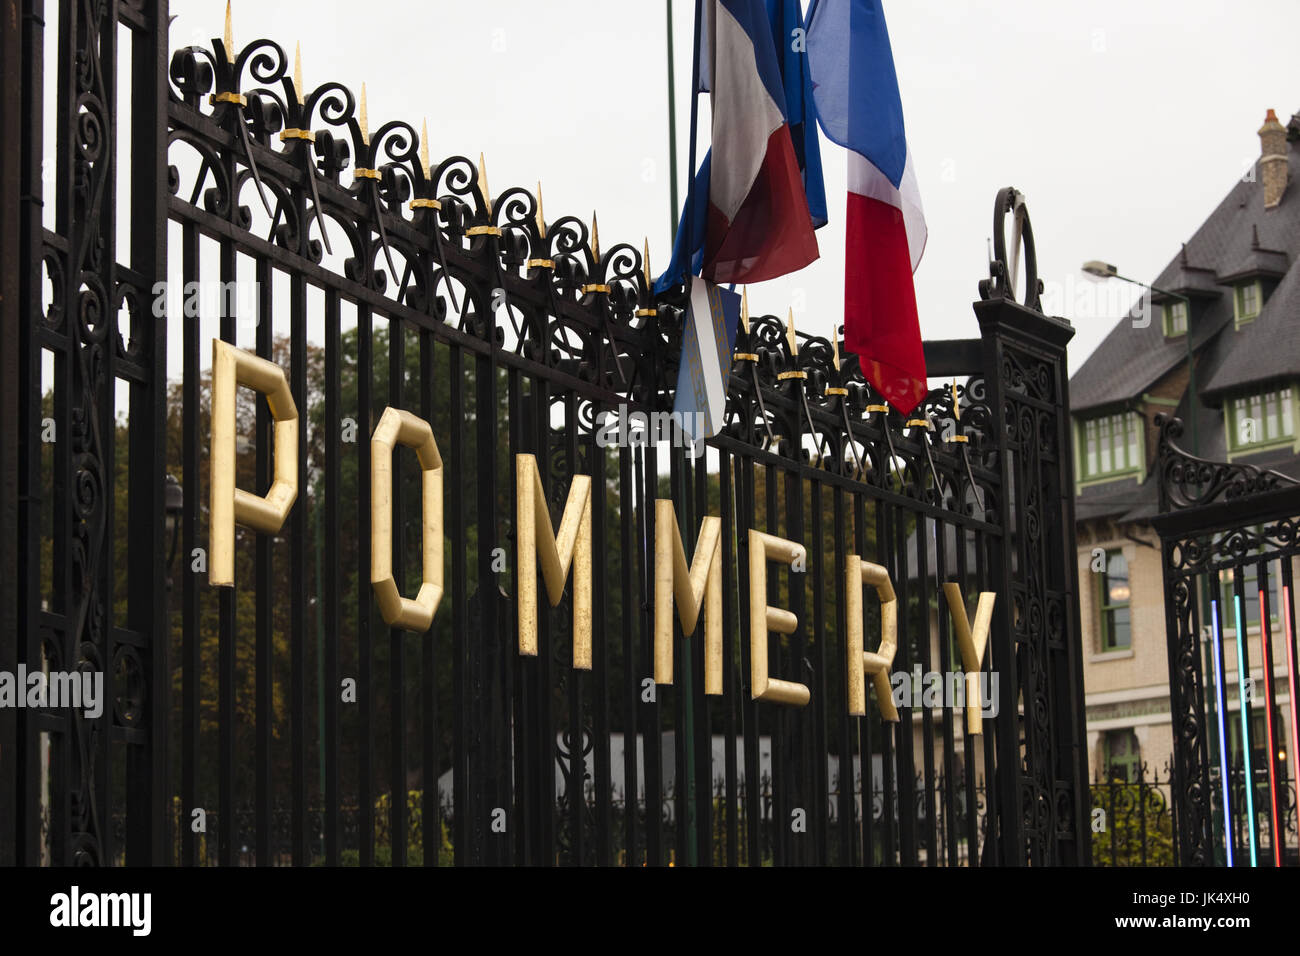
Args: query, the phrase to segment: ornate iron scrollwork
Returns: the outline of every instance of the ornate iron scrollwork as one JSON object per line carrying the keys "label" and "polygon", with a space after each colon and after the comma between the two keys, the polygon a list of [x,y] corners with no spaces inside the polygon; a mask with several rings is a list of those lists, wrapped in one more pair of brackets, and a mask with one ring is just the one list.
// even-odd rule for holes
{"label": "ornate iron scrollwork", "polygon": [[[993,258],[990,264],[990,278],[979,282],[979,291],[982,299],[1005,298],[1016,301],[1016,287],[1022,250],[1026,276],[1024,301],[1019,304],[1033,310],[1038,310],[1042,286],[1037,273],[1036,252],[1028,209],[1023,194],[1011,186],[998,191],[994,209]],[[1005,233],[1006,219],[1009,212],[1012,216],[1014,233],[1009,250]]]}
{"label": "ornate iron scrollwork", "polygon": [[1157,466],[1162,511],[1206,505],[1220,499],[1228,501],[1300,483],[1284,474],[1245,463],[1219,463],[1196,457],[1183,450],[1175,441],[1183,435],[1182,419],[1160,414],[1154,418],[1159,431]]}

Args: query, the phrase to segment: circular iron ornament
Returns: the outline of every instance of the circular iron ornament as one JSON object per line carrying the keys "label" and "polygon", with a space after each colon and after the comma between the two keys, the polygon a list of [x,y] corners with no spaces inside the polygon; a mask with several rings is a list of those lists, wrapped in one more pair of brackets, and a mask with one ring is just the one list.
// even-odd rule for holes
{"label": "circular iron ornament", "polygon": [[[1023,194],[1013,187],[1003,187],[995,198],[993,233],[994,252],[990,267],[990,278],[980,282],[979,289],[982,299],[1004,298],[1016,301],[1033,311],[1039,309],[1039,298],[1042,288],[1038,278],[1036,252],[1029,213]],[[1016,295],[1022,255],[1025,274],[1024,301],[1017,300]],[[1005,231],[1007,214],[1012,215],[1014,233],[1008,259],[1008,246]]]}

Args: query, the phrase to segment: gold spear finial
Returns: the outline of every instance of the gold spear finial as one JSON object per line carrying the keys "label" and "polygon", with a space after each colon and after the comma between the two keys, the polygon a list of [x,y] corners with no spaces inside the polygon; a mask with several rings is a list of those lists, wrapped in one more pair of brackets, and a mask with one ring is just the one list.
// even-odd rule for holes
{"label": "gold spear finial", "polygon": [[749,312],[747,297],[747,285],[742,290],[742,301],[741,306],[740,319],[744,332],[748,335],[750,331]]}
{"label": "gold spear finial", "polygon": [[426,178],[431,178],[431,167],[429,149],[429,140],[427,126],[427,118],[421,120],[422,121],[419,157]]}
{"label": "gold spear finial", "polygon": [[301,54],[301,44],[298,42],[295,49],[294,67],[293,74],[293,83],[296,95],[301,100],[304,94],[305,88],[303,80]]}
{"label": "gold spear finial", "polygon": [[542,188],[539,180],[537,183],[537,209],[535,217],[540,239],[546,239],[546,227],[544,214]]}
{"label": "gold spear finial", "polygon": [[960,407],[958,402],[957,389],[957,379],[954,377],[951,387],[951,391],[955,418],[958,422],[960,419]]}
{"label": "gold spear finial", "polygon": [[227,56],[233,58],[234,56],[234,48],[232,18],[231,4],[230,0],[227,0],[224,28],[223,41],[226,51]]}
{"label": "gold spear finial", "polygon": [[788,340],[792,357],[797,356],[798,351],[792,307],[790,307],[788,314]]}
{"label": "gold spear finial", "polygon": [[359,122],[363,145],[369,145],[368,111],[367,104],[367,95],[366,84],[363,82],[361,86],[361,93],[359,111]]}
{"label": "gold spear finial", "polygon": [[594,261],[599,262],[600,258],[597,218],[595,210],[593,210],[591,237],[591,248]]}
{"label": "gold spear finial", "polygon": [[841,357],[838,345],[838,335],[833,331],[832,337],[833,351],[833,358],[834,366],[837,371],[841,370]]}
{"label": "gold spear finial", "polygon": [[480,188],[483,194],[486,206],[486,212],[490,216],[492,212],[492,200],[487,177],[485,159],[483,152],[481,152],[478,173]]}
{"label": "gold spear finial", "polygon": [[648,242],[648,237],[644,237],[643,265],[643,269],[645,284],[647,290],[652,290],[653,285],[650,261],[650,256]]}

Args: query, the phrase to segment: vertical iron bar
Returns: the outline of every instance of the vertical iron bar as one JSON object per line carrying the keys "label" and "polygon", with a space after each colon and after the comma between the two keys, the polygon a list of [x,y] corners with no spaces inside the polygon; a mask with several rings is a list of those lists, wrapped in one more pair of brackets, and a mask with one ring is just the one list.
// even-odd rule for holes
{"label": "vertical iron bar", "polygon": [[[855,784],[853,743],[855,724],[848,712],[847,701],[848,676],[852,668],[862,666],[860,662],[847,659],[847,593],[846,588],[847,558],[845,530],[848,519],[844,489],[837,485],[832,490],[833,581],[834,585],[835,633],[837,639],[831,646],[831,658],[843,661],[842,677],[833,699],[838,715],[838,773],[835,788],[837,798],[838,830],[837,855],[831,862],[841,866],[851,866],[858,862],[858,843],[854,835],[854,800]],[[824,685],[829,693],[831,681],[825,680]]]}
{"label": "vertical iron bar", "polygon": [[[164,565],[171,544],[165,534],[164,476],[167,470],[167,320],[150,326],[139,358],[148,365],[149,381],[130,385],[130,461],[133,473],[149,477],[132,483],[129,528],[129,627],[150,636],[148,653],[143,662],[143,682],[150,690],[148,744],[127,748],[128,864],[171,864],[169,839],[171,811],[167,740],[171,702],[169,569]],[[131,32],[131,215],[130,264],[134,272],[145,277],[167,276],[167,105],[168,5],[165,0],[149,7],[147,27]],[[39,86],[40,68],[31,73],[32,83]]]}
{"label": "vertical iron bar", "polygon": [[[918,865],[918,851],[916,781],[912,700],[908,700],[899,710],[900,721],[897,727],[898,761],[898,812],[900,855],[900,865]],[[914,615],[910,592],[907,559],[907,532],[905,516],[899,513],[894,522],[894,562],[891,576],[896,583],[899,605],[898,668],[913,674]]]}
{"label": "vertical iron bar", "polygon": [[738,790],[737,729],[737,713],[741,700],[739,691],[740,675],[736,665],[739,621],[733,596],[737,594],[737,535],[735,505],[734,457],[727,451],[719,450],[719,483],[721,518],[721,554],[723,582],[723,637],[724,755],[725,777],[722,808],[724,816],[726,848],[725,864],[730,867],[739,866]]}
{"label": "vertical iron bar", "polygon": [[[222,867],[235,865],[235,794],[236,740],[235,714],[236,644],[237,640],[235,610],[238,582],[237,578],[231,587],[218,589],[219,625],[218,652],[219,674],[219,782],[218,859]],[[219,249],[219,274],[224,289],[236,280],[235,247],[229,239],[221,239]],[[223,341],[235,345],[237,316],[231,311],[227,297],[222,297],[220,316],[220,334]],[[239,552],[239,534],[236,530],[234,545],[237,556]]]}
{"label": "vertical iron bar", "polygon": [[624,721],[623,766],[624,770],[623,811],[625,859],[626,866],[635,866],[640,858],[637,823],[639,796],[638,762],[640,734],[638,720],[641,686],[636,665],[635,622],[641,620],[637,609],[640,598],[635,586],[638,581],[638,551],[634,525],[637,512],[633,474],[632,450],[624,443],[619,446],[619,512],[621,559]]}
{"label": "vertical iron bar", "polygon": [[1274,679],[1271,640],[1268,562],[1262,557],[1257,566],[1257,580],[1260,617],[1261,658],[1265,688],[1266,724],[1265,733],[1267,738],[1270,841],[1274,865],[1282,867],[1282,848],[1284,840],[1280,840],[1277,779],[1278,736],[1274,721],[1276,706],[1276,691]]}
{"label": "vertical iron bar", "polygon": [[[339,554],[342,532],[340,497],[342,485],[342,411],[340,405],[342,386],[341,312],[338,292],[332,287],[326,289],[324,325],[325,366],[323,435],[324,455],[324,493],[323,512],[325,539],[322,557],[317,559],[323,564],[324,592],[321,596],[325,632],[323,654],[324,685],[321,691],[325,707],[321,744],[325,772],[323,797],[324,801],[325,859],[327,865],[337,866],[339,862],[339,710],[340,698],[339,657],[342,582]],[[311,501],[312,507],[320,507],[322,503]]]}
{"label": "vertical iron bar", "polygon": [[465,516],[464,487],[469,468],[465,447],[464,361],[461,346],[452,344],[449,348],[448,396],[451,437],[447,496],[450,538],[452,543],[452,682],[454,690],[453,733],[453,845],[455,866],[465,866],[474,859],[470,838],[471,815],[483,812],[483,808],[472,804],[469,798],[470,760],[467,738],[472,726],[472,695],[469,685],[469,670],[467,666],[468,642],[474,638],[468,632],[468,597],[467,566],[468,544]]}
{"label": "vertical iron bar", "polygon": [[[641,583],[640,626],[642,655],[641,668],[644,675],[653,675],[653,547],[655,528],[654,502],[657,492],[658,469],[656,449],[652,443],[637,449],[637,481],[641,506],[638,510],[638,552],[640,556]],[[662,785],[663,737],[658,698],[656,694],[644,703],[640,725],[647,733],[644,745],[646,784],[645,796],[646,812],[646,858],[648,866],[662,866],[668,863],[662,841],[663,789]]]}
{"label": "vertical iron bar", "polygon": [[[199,865],[198,837],[191,824],[192,811],[201,808],[198,769],[201,758],[200,692],[201,668],[199,623],[200,619],[199,573],[194,570],[195,551],[199,546],[198,530],[201,490],[199,415],[200,401],[199,316],[184,316],[182,320],[183,334],[182,411],[183,450],[182,482],[190,490],[184,497],[182,520],[181,586],[182,590],[182,660],[181,807],[180,820],[183,864],[189,866]],[[200,267],[197,227],[191,221],[182,224],[182,278],[185,285],[199,281]]]}
{"label": "vertical iron bar", "polygon": [[[696,843],[694,864],[712,867],[713,851],[713,787],[711,706],[704,687],[705,664],[704,629],[702,623],[708,611],[702,606],[703,613],[697,623],[696,631],[688,649],[692,664],[692,680],[689,687],[693,736],[693,763],[691,783],[694,789],[692,806],[694,835]],[[698,544],[698,532],[703,517],[709,515],[707,449],[699,445],[699,456],[691,458],[694,483],[694,506],[691,518],[691,554]],[[692,457],[697,446],[691,445]]]}
{"label": "vertical iron bar", "polygon": [[[443,821],[438,780],[439,725],[438,720],[437,677],[438,672],[437,657],[439,619],[436,615],[434,621],[422,636],[421,700],[422,720],[422,742],[421,765],[422,793],[421,812],[423,865],[438,866]],[[422,327],[419,332],[419,373],[418,386],[421,418],[430,424],[437,436],[438,425],[434,409],[436,380],[434,359],[435,345],[432,332]],[[424,502],[421,498],[421,513],[423,517]],[[444,466],[444,487],[447,470]]]}
{"label": "vertical iron bar", "polygon": [[[357,449],[358,526],[357,607],[357,700],[359,705],[358,726],[358,851],[360,867],[368,867],[374,864],[373,680],[373,596],[370,583],[371,545],[371,449],[369,440],[360,440]],[[374,419],[374,394],[373,318],[369,305],[357,302],[357,411],[359,428],[365,437],[373,433]]]}
{"label": "vertical iron bar", "polygon": [[[258,866],[272,866],[272,799],[274,694],[273,581],[273,535],[258,534],[255,540],[255,692],[255,853]],[[258,287],[258,306],[256,338],[257,355],[267,361],[272,360],[273,306],[272,271],[268,258],[257,258],[256,270]],[[269,488],[272,480],[271,446],[272,442],[271,416],[268,403],[260,400],[256,404],[256,422],[255,443],[257,489]],[[192,487],[190,494],[197,494],[200,489]]]}
{"label": "vertical iron bar", "polygon": [[[306,691],[306,660],[307,632],[304,600],[294,600],[290,610],[291,671],[290,679],[292,756],[291,761],[292,808],[291,815],[291,851],[294,865],[303,866],[310,862],[307,835],[307,763],[310,738]],[[290,385],[292,395],[300,415],[306,415],[308,407],[307,380],[306,286],[304,274],[296,272],[290,275]],[[307,532],[308,508],[300,501],[290,514],[290,541],[291,593],[296,595],[308,594]],[[298,467],[297,486],[305,497],[308,474],[307,428],[298,427]]]}
{"label": "vertical iron bar", "polygon": [[[812,546],[810,550],[813,600],[812,629],[816,660],[810,682],[812,713],[804,718],[805,725],[811,725],[812,739],[808,751],[812,766],[814,807],[809,807],[815,839],[808,862],[825,866],[832,861],[827,809],[830,793],[828,774],[828,719],[829,693],[827,644],[829,639],[825,611],[826,583],[824,577],[825,538],[821,481],[812,478],[810,485],[811,538]],[[804,655],[805,675],[807,659]]]}
{"label": "vertical iron bar", "polygon": [[[407,866],[408,850],[406,704],[405,683],[406,663],[404,630],[390,626],[389,684],[390,698],[390,820],[389,835],[393,867]],[[392,500],[392,526],[395,530],[393,545],[393,575],[402,591],[406,582],[405,485],[400,467],[395,463]],[[388,381],[390,406],[404,409],[405,351],[405,331],[400,319],[390,316],[388,322],[389,370]]]}
{"label": "vertical iron bar", "polygon": [[[872,732],[871,726],[872,716],[871,702],[874,696],[868,692],[866,714],[854,721],[856,733],[858,738],[859,768],[857,785],[860,793],[862,834],[861,838],[862,864],[868,867],[875,865],[875,838],[873,814],[874,806],[874,782]],[[860,492],[854,492],[852,498],[854,517],[853,527],[855,552],[864,559],[867,554],[866,546],[867,528],[864,495]],[[852,666],[861,666],[856,661]],[[877,543],[881,540],[877,534]]]}
{"label": "vertical iron bar", "polygon": [[738,553],[735,565],[740,583],[739,590],[740,699],[744,750],[744,792],[743,799],[746,827],[745,857],[747,865],[753,867],[762,866],[761,833],[763,810],[761,752],[761,733],[758,703],[752,696],[749,595],[750,595],[748,530],[757,526],[754,462],[751,456],[745,455],[740,457],[740,473],[737,480],[738,499],[736,520]]}
{"label": "vertical iron bar", "polygon": [[[946,580],[950,559],[947,552],[947,524],[937,517],[932,524],[935,530],[935,593],[938,643],[939,669],[946,687],[953,685],[949,677],[951,673],[963,671],[958,655],[952,653],[946,597],[943,586]],[[941,712],[943,804],[947,861],[950,866],[958,865],[958,832],[955,795],[960,782],[956,774],[955,721],[959,714],[946,704]],[[955,521],[952,525],[956,564],[959,570],[956,577],[964,603],[967,595],[967,581],[964,572],[965,528]],[[963,740],[969,738],[963,722]],[[929,630],[926,626],[927,644]],[[927,767],[933,764],[927,759]],[[960,715],[964,721],[964,710]]]}
{"label": "vertical iron bar", "polygon": [[[609,698],[611,690],[609,652],[611,644],[607,628],[607,600],[606,575],[601,572],[601,559],[595,557],[593,571],[593,696],[592,702],[595,782],[595,817],[596,835],[595,862],[602,867],[613,864],[611,805],[611,735],[609,711]],[[593,556],[603,556],[609,553],[606,546],[607,502],[607,459],[604,448],[597,442],[597,429],[593,427],[588,437],[587,455],[592,481],[592,514]],[[593,423],[600,419],[603,410],[597,402],[592,404]],[[620,565],[626,562],[628,553],[625,549],[620,555]]]}

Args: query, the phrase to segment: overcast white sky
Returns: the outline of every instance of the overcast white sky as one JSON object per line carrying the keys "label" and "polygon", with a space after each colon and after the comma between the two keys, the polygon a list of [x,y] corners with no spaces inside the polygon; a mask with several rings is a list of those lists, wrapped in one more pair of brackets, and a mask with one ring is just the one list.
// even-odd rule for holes
{"label": "overcast white sky", "polygon": [[[1284,122],[1300,105],[1294,42],[1300,31],[1300,2],[1288,0],[885,0],[909,138],[929,226],[929,243],[915,280],[925,338],[973,337],[979,333],[970,306],[985,275],[995,191],[1006,184],[1022,189],[1030,207],[1048,311],[1063,315],[1077,327],[1070,364],[1075,369],[1132,301],[1132,292],[1116,281],[1099,285],[1079,277],[1080,262],[1101,257],[1145,282],[1152,280],[1260,152],[1256,132],[1270,106]],[[483,0],[477,1],[233,0],[236,44],[263,36],[289,50],[301,40],[307,86],[333,79],[368,90],[371,129],[389,119],[428,120],[434,162],[449,154],[486,155],[492,190],[542,181],[547,217],[598,212],[602,245],[648,238],[656,272],[665,264],[670,244],[664,0]],[[798,274],[750,287],[751,309],[781,314],[792,304],[799,327],[823,335],[842,320],[844,152],[822,139],[831,223],[817,232],[822,258]],[[693,3],[675,0],[674,11],[681,195],[685,193]],[[221,35],[225,0],[171,0],[173,47]],[[707,108],[702,112],[700,158],[707,145]]]}

